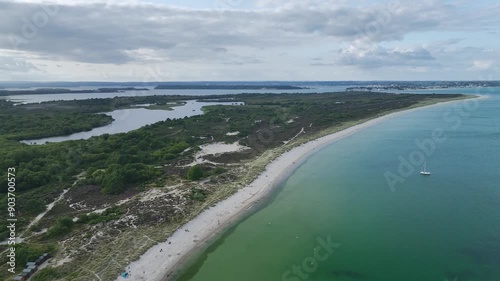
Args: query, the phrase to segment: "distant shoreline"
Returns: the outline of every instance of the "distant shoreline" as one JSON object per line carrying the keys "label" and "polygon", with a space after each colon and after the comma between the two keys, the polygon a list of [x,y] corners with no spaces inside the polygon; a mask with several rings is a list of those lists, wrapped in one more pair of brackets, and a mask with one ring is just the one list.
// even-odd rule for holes
{"label": "distant shoreline", "polygon": [[[306,142],[292,148],[267,164],[264,171],[250,184],[239,190],[228,198],[205,210],[190,221],[176,230],[167,240],[152,247],[137,260],[131,263],[127,267],[132,274],[127,280],[166,281],[176,277],[187,261],[200,251],[213,238],[221,234],[256,206],[281,182],[287,178],[310,156],[323,148],[382,122],[414,111],[447,104],[459,102],[469,98],[478,98],[478,96],[464,96],[464,98],[428,104],[418,104],[413,107],[397,111],[384,113],[384,115],[364,120],[360,120],[336,131]],[[122,277],[117,277],[116,281],[124,280]]]}
{"label": "distant shoreline", "polygon": [[125,87],[120,88],[100,88],[92,90],[74,90],[62,88],[40,88],[32,90],[4,90],[0,89],[0,96],[6,96],[27,95],[36,95],[59,94],[80,94],[93,93],[97,94],[102,93],[116,93],[128,91],[149,91],[149,89],[145,88]]}
{"label": "distant shoreline", "polygon": [[270,85],[238,84],[220,85],[216,84],[210,85],[202,85],[180,84],[168,84],[164,85],[159,85],[154,88],[160,90],[164,89],[173,90],[298,90],[309,89],[305,87],[294,86],[290,85]]}

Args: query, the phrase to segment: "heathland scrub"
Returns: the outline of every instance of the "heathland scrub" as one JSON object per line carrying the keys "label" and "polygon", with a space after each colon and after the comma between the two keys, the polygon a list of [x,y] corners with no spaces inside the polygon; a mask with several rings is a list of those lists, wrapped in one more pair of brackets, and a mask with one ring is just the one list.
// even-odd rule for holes
{"label": "heathland scrub", "polygon": [[[166,241],[157,244],[141,255],[139,259],[131,263],[124,269],[132,272],[131,280],[168,280],[174,278],[190,256],[195,255],[202,250],[215,238],[222,234],[227,227],[237,222],[240,217],[257,207],[263,198],[270,193],[273,187],[285,179],[305,160],[314,153],[331,144],[384,121],[425,107],[438,106],[447,103],[457,103],[474,96],[465,96],[440,102],[432,101],[422,102],[403,110],[397,110],[381,114],[375,117],[346,123],[339,127],[331,128],[315,134],[298,138],[284,146],[269,150],[257,159],[247,165],[247,173],[231,186],[223,186],[219,197],[220,201],[213,207],[204,206],[194,218],[178,228],[173,233]],[[243,186],[238,190],[238,186]],[[117,277],[117,281],[122,277]]]}

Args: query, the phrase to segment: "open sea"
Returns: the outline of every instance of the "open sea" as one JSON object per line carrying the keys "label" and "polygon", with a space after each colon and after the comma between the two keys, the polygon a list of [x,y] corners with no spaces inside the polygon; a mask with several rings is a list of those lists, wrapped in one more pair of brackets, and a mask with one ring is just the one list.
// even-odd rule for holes
{"label": "open sea", "polygon": [[[177,281],[308,281],[365,281],[500,281],[500,88],[484,88],[479,91],[472,89],[431,90],[437,93],[449,92],[488,95],[486,99],[443,105],[411,112],[379,124],[333,144],[314,154],[277,188],[266,204],[243,219],[191,259],[178,277]],[[432,175],[428,176],[419,175],[424,161]]]}

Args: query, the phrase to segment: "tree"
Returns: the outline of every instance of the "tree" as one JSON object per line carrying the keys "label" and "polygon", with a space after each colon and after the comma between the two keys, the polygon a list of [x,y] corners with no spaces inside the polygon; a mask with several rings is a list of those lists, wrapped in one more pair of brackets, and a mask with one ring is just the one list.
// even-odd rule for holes
{"label": "tree", "polygon": [[54,225],[48,230],[47,235],[49,237],[54,237],[61,236],[65,234],[70,233],[74,225],[72,218],[68,217],[62,217],[58,219],[57,219]]}
{"label": "tree", "polygon": [[40,213],[46,210],[46,205],[44,200],[40,199],[28,199],[24,205],[23,203],[23,210],[33,215],[39,214]]}
{"label": "tree", "polygon": [[102,182],[102,192],[106,194],[118,194],[124,191],[125,189],[125,177],[122,171],[120,170],[115,170],[110,173],[111,174],[106,175]]}
{"label": "tree", "polygon": [[196,166],[192,166],[188,171],[186,176],[187,178],[188,179],[194,181],[201,179],[203,176],[204,175],[202,167],[199,165],[194,165]]}

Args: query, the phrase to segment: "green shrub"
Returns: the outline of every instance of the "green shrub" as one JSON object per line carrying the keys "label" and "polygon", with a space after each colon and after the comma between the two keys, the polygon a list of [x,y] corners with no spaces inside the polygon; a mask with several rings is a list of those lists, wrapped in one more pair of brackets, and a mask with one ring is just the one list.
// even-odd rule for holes
{"label": "green shrub", "polygon": [[103,213],[99,214],[95,213],[83,214],[79,215],[78,218],[77,223],[82,224],[97,224],[102,222],[106,222],[114,220],[119,219],[123,212],[118,206],[113,206],[113,207],[106,209]]}
{"label": "green shrub", "polygon": [[189,198],[196,201],[204,201],[206,198],[208,194],[209,193],[205,190],[196,188],[192,188],[190,191]]}
{"label": "green shrub", "polygon": [[70,233],[74,226],[74,224],[73,220],[69,217],[62,217],[58,219],[57,219],[55,223],[47,232],[47,236],[50,237],[56,237],[64,235]]}
{"label": "green shrub", "polygon": [[203,178],[204,174],[203,168],[199,165],[195,165],[190,168],[187,173],[186,178],[190,180],[195,181],[200,179]]}
{"label": "green shrub", "polygon": [[37,223],[33,225],[28,229],[33,232],[38,232],[42,230],[42,228],[40,224]]}
{"label": "green shrub", "polygon": [[216,167],[212,172],[213,175],[218,175],[223,173],[226,172],[226,169],[225,169],[221,167]]}

